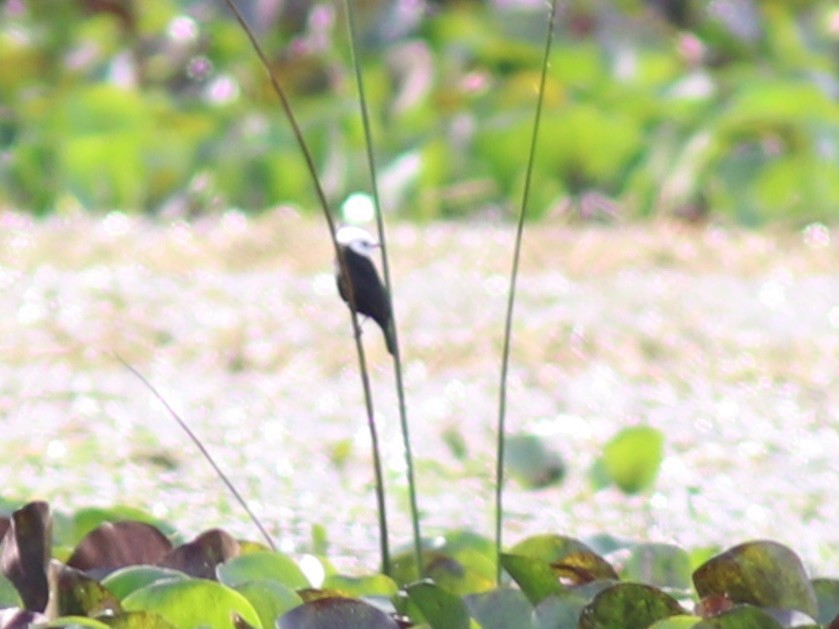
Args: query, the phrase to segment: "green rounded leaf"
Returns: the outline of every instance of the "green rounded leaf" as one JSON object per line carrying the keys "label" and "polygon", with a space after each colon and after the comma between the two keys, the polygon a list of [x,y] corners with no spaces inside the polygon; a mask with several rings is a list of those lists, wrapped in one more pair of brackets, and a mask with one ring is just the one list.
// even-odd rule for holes
{"label": "green rounded leaf", "polygon": [[816,594],[818,606],[818,613],[816,618],[820,624],[828,625],[839,613],[839,579],[832,579],[821,578],[817,579],[813,579],[811,583]]}
{"label": "green rounded leaf", "polygon": [[650,487],[656,478],[663,458],[664,438],[661,432],[649,426],[636,426],[622,430],[606,444],[602,457],[603,468],[615,485],[624,492],[628,494],[638,493]]}
{"label": "green rounded leaf", "polygon": [[634,583],[618,583],[603,590],[581,611],[579,622],[579,629],[645,629],[658,620],[687,613],[677,601],[660,590],[644,584]]}
{"label": "green rounded leaf", "polygon": [[444,590],[430,581],[421,581],[408,586],[405,590],[410,601],[418,608],[424,619],[432,629],[470,629],[470,617],[465,604],[460,597]]}
{"label": "green rounded leaf", "polygon": [[217,566],[216,571],[219,581],[227,585],[234,586],[247,581],[256,580],[274,580],[292,589],[307,588],[312,586],[296,562],[287,556],[276,552],[255,552],[246,555],[242,555]]}
{"label": "green rounded leaf", "polygon": [[818,616],[818,604],[815,590],[809,580],[802,562],[794,552],[782,545],[771,541],[755,541],[738,545],[709,560],[694,572],[693,579],[696,590],[701,598],[712,596],[724,596],[737,603],[745,603],[761,607],[799,610],[813,617]]}
{"label": "green rounded leaf", "polygon": [[526,628],[531,626],[531,620],[534,608],[522,591],[511,589],[497,589],[489,592],[468,595],[462,598],[472,617],[478,621],[483,629],[493,629]]}
{"label": "green rounded leaf", "polygon": [[135,591],[128,595],[122,602],[123,609],[127,611],[150,611],[158,614],[166,620],[179,627],[194,627],[204,625],[217,629],[226,628],[234,629],[233,616],[237,614],[254,627],[262,627],[258,615],[248,600],[240,593],[217,582],[201,579],[160,581]]}
{"label": "green rounded leaf", "polygon": [[537,489],[560,483],[564,477],[566,472],[564,462],[558,453],[546,447],[544,439],[534,435],[525,434],[507,436],[505,443],[505,450],[504,463],[510,475],[526,488]]}
{"label": "green rounded leaf", "polygon": [[775,620],[770,614],[754,606],[745,604],[738,605],[727,611],[702,621],[698,626],[702,629],[783,629],[784,625]]}
{"label": "green rounded leaf", "polygon": [[398,629],[397,622],[380,610],[359,600],[344,598],[323,598],[302,605],[287,613],[278,620],[276,625],[277,629],[334,629],[339,627],[343,629]]}
{"label": "green rounded leaf", "polygon": [[136,590],[161,580],[182,580],[190,578],[185,573],[172,569],[154,566],[140,565],[138,566],[128,566],[113,572],[102,580],[102,584],[120,600]]}
{"label": "green rounded leaf", "polygon": [[340,575],[328,575],[322,585],[323,589],[337,590],[351,597],[378,596],[389,598],[396,596],[399,588],[390,577],[380,574],[355,577]]}
{"label": "green rounded leaf", "polygon": [[502,566],[518,585],[533,605],[537,605],[551,595],[560,593],[564,589],[548,563],[541,559],[520,555],[503,553],[500,558]]}
{"label": "green rounded leaf", "polygon": [[696,627],[702,627],[701,623],[703,619],[701,617],[689,615],[681,615],[677,616],[673,616],[657,621],[650,626],[649,629],[690,629]]}
{"label": "green rounded leaf", "polygon": [[691,560],[687,552],[678,547],[668,544],[648,543],[633,547],[628,558],[624,563],[621,573],[621,578],[628,581],[637,581],[664,588],[683,589],[691,589]]}
{"label": "green rounded leaf", "polygon": [[296,592],[276,581],[270,580],[257,580],[243,583],[235,587],[236,591],[242,594],[253,606],[260,618],[263,627],[274,627],[277,619],[296,607],[303,604],[303,600]]}

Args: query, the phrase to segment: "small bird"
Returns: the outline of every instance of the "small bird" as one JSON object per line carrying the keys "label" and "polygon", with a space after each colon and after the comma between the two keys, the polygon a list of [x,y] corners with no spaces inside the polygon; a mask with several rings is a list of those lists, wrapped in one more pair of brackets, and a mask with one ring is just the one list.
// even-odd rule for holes
{"label": "small bird", "polygon": [[[355,226],[343,226],[336,232],[336,239],[344,257],[357,313],[371,318],[382,328],[388,351],[393,356],[395,352],[395,340],[392,327],[392,316],[387,293],[381,281],[373,261],[373,252],[380,245],[367,231]],[[341,269],[340,261],[336,260],[336,278],[339,294],[346,303],[351,306],[350,293]]]}

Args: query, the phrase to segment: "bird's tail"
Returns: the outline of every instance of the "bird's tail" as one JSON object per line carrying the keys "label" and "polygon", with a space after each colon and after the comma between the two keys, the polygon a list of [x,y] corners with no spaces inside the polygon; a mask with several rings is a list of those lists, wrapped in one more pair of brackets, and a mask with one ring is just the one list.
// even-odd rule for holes
{"label": "bird's tail", "polygon": [[393,324],[392,319],[386,327],[382,327],[386,344],[389,353],[394,357],[396,353],[396,338],[395,333],[393,328]]}

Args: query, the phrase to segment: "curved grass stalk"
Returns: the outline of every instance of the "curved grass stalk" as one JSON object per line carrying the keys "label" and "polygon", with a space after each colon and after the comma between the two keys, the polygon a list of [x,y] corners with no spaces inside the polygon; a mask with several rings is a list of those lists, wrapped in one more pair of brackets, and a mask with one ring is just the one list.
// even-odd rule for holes
{"label": "curved grass stalk", "polygon": [[[318,176],[314,160],[303,135],[284,89],[272,71],[270,63],[252,31],[233,0],[224,0],[247,36],[265,69],[275,92],[279,98],[285,114],[304,159],[315,189],[316,194],[329,230],[340,272],[348,276],[345,258],[336,238],[336,224]],[[374,416],[372,393],[363,345],[361,339],[361,329],[355,309],[355,299],[351,282],[347,282],[350,312],[363,388],[368,425],[370,431],[379,521],[381,562],[385,573],[390,574],[390,560],[384,487],[377,433]]]}
{"label": "curved grass stalk", "polygon": [[506,405],[507,395],[507,383],[514,307],[519,264],[524,225],[529,200],[532,175],[542,111],[549,58],[553,36],[557,0],[551,0],[548,26],[546,38],[531,141],[528,158],[522,201],[518,219],[508,293],[504,332],[500,381],[497,438],[495,536],[497,566],[496,579],[500,583],[502,570],[500,559],[502,548],[504,471]]}
{"label": "curved grass stalk", "polygon": [[119,355],[115,354],[116,359],[139,379],[160,402],[198,448],[202,455],[207,460],[235,498],[245,511],[262,535],[268,545],[272,550],[277,551],[277,547],[270,535],[242,496],[216,462],[198,437],[149,380],[137,369]]}
{"label": "curved grass stalk", "polygon": [[390,308],[395,351],[393,355],[395,377],[399,408],[401,430],[403,442],[413,535],[415,559],[419,578],[423,574],[422,553],[422,546],[413,461],[407,415],[395,310],[393,306],[393,294],[383,216],[378,187],[369,114],[360,64],[356,48],[356,29],[350,0],[344,0],[349,36],[350,48],[359,98],[371,184],[379,242],[381,246],[382,269]]}

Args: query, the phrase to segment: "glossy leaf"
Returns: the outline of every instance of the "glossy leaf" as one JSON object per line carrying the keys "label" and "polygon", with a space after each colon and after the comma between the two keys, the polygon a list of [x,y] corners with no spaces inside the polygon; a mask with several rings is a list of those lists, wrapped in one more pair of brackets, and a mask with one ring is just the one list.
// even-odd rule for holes
{"label": "glossy leaf", "polygon": [[687,613],[676,600],[656,588],[644,584],[634,583],[617,583],[600,592],[581,612],[579,622],[579,629],[645,629],[658,620]]}
{"label": "glossy leaf", "polygon": [[601,580],[617,580],[618,576],[613,567],[605,560],[583,543],[576,539],[558,535],[547,534],[530,537],[517,544],[510,549],[510,554],[524,555],[546,561],[550,566],[554,574],[566,584],[578,584]]}
{"label": "glossy leaf", "polygon": [[120,600],[132,592],[155,582],[165,580],[182,580],[190,578],[185,573],[172,569],[153,566],[139,565],[126,567],[113,572],[102,580],[102,584]]}
{"label": "glossy leaf", "polygon": [[650,543],[635,546],[631,551],[629,556],[623,564],[621,578],[628,581],[642,582],[662,588],[685,589],[691,588],[691,564],[689,555],[682,549],[670,544],[658,544]]}
{"label": "glossy leaf", "polygon": [[273,580],[291,589],[307,588],[312,586],[296,562],[287,556],[276,552],[256,552],[237,557],[218,565],[216,570],[219,581],[230,586],[235,586],[241,583],[252,580]]}
{"label": "glossy leaf", "polygon": [[721,614],[709,618],[705,618],[699,626],[702,629],[783,629],[783,626],[765,611],[751,605],[740,604]]}
{"label": "glossy leaf", "polygon": [[532,617],[534,609],[526,596],[519,590],[502,588],[488,592],[466,595],[463,599],[472,618],[478,621],[482,629],[508,629],[513,627],[522,629],[526,629],[532,626]]}
{"label": "glossy leaf", "polygon": [[338,590],[352,597],[378,596],[392,599],[398,592],[398,587],[392,579],[385,575],[379,574],[355,577],[340,575],[330,575],[325,578],[322,588]]}
{"label": "glossy leaf", "polygon": [[586,598],[569,591],[551,595],[545,598],[536,606],[533,616],[533,623],[534,629],[554,629],[568,627],[576,627],[582,610],[590,601]]}
{"label": "glossy leaf", "polygon": [[606,444],[602,457],[603,468],[615,485],[622,491],[628,494],[634,494],[648,489],[656,479],[663,458],[664,438],[661,432],[649,426],[635,426],[622,430]]}
{"label": "glossy leaf", "polygon": [[41,612],[46,608],[49,596],[49,587],[47,577],[47,569],[51,553],[51,517],[48,504],[44,502],[31,502],[11,514],[10,524],[0,546],[0,571],[13,584],[20,596],[26,609],[30,611]]}
{"label": "glossy leaf", "polygon": [[[440,552],[428,552],[424,555],[425,565],[425,576],[433,580],[438,586],[447,591],[460,596],[467,594],[488,591],[495,586],[495,575],[488,576],[487,572],[493,566],[487,562],[481,554],[470,557],[470,565],[465,564],[453,556]],[[478,570],[472,567],[477,564],[481,564]],[[468,555],[465,551],[462,555]]]}
{"label": "glossy leaf", "polygon": [[693,579],[696,590],[700,597],[713,596],[725,596],[737,603],[746,603],[761,607],[796,609],[814,617],[818,616],[818,605],[815,591],[798,556],[786,547],[771,541],[756,541],[738,545],[709,560],[694,572]]}
{"label": "glossy leaf", "polygon": [[565,590],[562,586],[548,563],[541,559],[509,553],[501,554],[501,562],[504,569],[515,581],[533,605],[538,605],[546,598],[553,594],[557,594]]}
{"label": "glossy leaf", "polygon": [[424,619],[432,629],[470,629],[470,617],[466,606],[460,597],[454,595],[442,589],[429,581],[421,581],[410,585],[405,588],[408,598],[420,611]]}
{"label": "glossy leaf", "polygon": [[260,619],[263,627],[274,627],[277,619],[296,607],[303,604],[303,599],[290,588],[276,581],[270,580],[254,580],[239,584],[233,588],[240,593],[252,604]]}
{"label": "glossy leaf", "polygon": [[816,617],[817,621],[821,624],[827,625],[839,615],[839,579],[832,579],[818,578],[811,581],[817,600],[818,609]]}
{"label": "glossy leaf", "polygon": [[560,483],[565,475],[565,464],[560,455],[546,446],[543,438],[534,435],[524,434],[507,436],[505,443],[505,466],[509,474],[526,488],[537,489]]}
{"label": "glossy leaf", "polygon": [[119,568],[132,565],[154,564],[170,551],[172,546],[168,539],[153,526],[140,522],[127,521],[115,523],[106,522],[89,532],[80,542],[68,560],[67,566],[89,572],[94,571],[98,575],[103,576]]}
{"label": "glossy leaf", "polygon": [[22,605],[22,601],[20,596],[15,588],[14,584],[4,575],[0,573],[0,609],[14,607],[18,607]]}
{"label": "glossy leaf", "polygon": [[370,605],[358,600],[343,598],[323,598],[300,606],[290,611],[280,618],[277,623],[277,629],[335,629],[339,626],[343,629],[398,629],[397,622],[383,612]]}
{"label": "glossy leaf", "polygon": [[53,559],[49,567],[55,586],[55,596],[57,604],[57,614],[64,616],[80,615],[85,616],[120,613],[121,609],[118,599],[98,581],[75,569],[63,565]]}
{"label": "glossy leaf", "polygon": [[165,537],[169,538],[175,534],[175,529],[167,523],[139,509],[122,505],[117,505],[108,508],[90,507],[77,510],[69,517],[56,518],[55,533],[56,540],[61,544],[73,546],[77,546],[86,535],[106,522],[114,523],[131,521],[147,524],[162,532]]}
{"label": "glossy leaf", "polygon": [[106,625],[112,629],[177,629],[173,624],[167,621],[157,614],[150,612],[132,612],[128,613],[122,613],[112,617],[107,617],[102,620]]}
{"label": "glossy leaf", "polygon": [[169,622],[179,627],[211,626],[215,629],[234,628],[233,617],[236,613],[250,624],[257,627],[261,627],[259,616],[247,599],[238,592],[217,582],[202,579],[159,581],[131,593],[122,602],[123,609],[127,611],[148,611],[156,613]]}
{"label": "glossy leaf", "polygon": [[212,529],[201,534],[192,541],[182,545],[172,550],[159,561],[159,565],[178,570],[197,578],[216,579],[216,566],[229,560],[239,555],[239,544],[230,534],[218,529]]}

